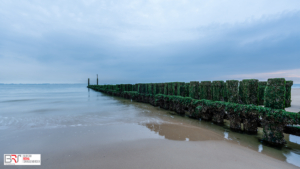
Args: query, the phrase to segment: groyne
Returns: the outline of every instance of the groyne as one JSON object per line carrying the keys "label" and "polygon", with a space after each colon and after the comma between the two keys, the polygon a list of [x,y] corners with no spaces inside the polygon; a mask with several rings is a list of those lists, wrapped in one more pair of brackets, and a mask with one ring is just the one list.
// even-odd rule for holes
{"label": "groyne", "polygon": [[[235,131],[244,131],[250,133],[256,133],[259,126],[263,127],[263,141],[267,142],[274,145],[282,145],[286,144],[283,133],[286,125],[300,124],[300,114],[285,111],[284,108],[290,106],[291,101],[290,96],[292,82],[288,81],[288,83],[282,78],[274,78],[262,83],[255,79],[247,79],[240,82],[236,80],[220,81],[192,81],[189,83],[180,82],[158,83],[121,84],[113,85],[88,85],[88,88],[98,91],[106,93],[110,95],[123,97],[134,101],[146,103],[168,110],[173,111],[180,115],[184,115],[196,119],[201,119],[211,121],[218,124],[222,124],[225,119],[229,120],[231,129]],[[263,102],[264,106],[260,106]]]}

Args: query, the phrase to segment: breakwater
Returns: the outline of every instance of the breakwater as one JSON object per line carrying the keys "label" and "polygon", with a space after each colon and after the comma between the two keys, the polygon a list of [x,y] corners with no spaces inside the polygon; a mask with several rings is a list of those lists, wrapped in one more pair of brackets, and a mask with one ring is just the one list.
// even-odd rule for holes
{"label": "breakwater", "polygon": [[[115,96],[119,96],[139,102],[148,103],[154,106],[158,106],[164,109],[173,111],[180,115],[184,115],[196,119],[210,120],[218,124],[222,124],[226,118],[230,121],[230,128],[236,131],[244,130],[245,132],[256,133],[259,126],[263,127],[263,140],[274,145],[281,145],[285,144],[283,132],[286,125],[300,124],[300,114],[285,111],[287,96],[287,87],[291,87],[290,82],[287,86],[285,79],[279,78],[277,79],[269,79],[267,83],[259,84],[258,80],[254,79],[249,79],[241,81],[234,80],[226,81],[204,81],[200,82],[194,81],[187,83],[182,82],[135,84],[99,85],[88,85],[88,88]],[[261,89],[264,84],[264,107],[259,106],[260,102]]]}

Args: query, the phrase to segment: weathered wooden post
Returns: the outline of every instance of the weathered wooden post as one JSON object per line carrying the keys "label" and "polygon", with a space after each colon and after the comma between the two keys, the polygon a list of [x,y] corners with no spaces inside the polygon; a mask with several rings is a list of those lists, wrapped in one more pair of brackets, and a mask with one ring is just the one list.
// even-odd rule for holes
{"label": "weathered wooden post", "polygon": [[168,93],[166,94],[171,95],[173,95],[173,85],[172,87],[173,83],[171,82],[169,82],[167,87]]}
{"label": "weathered wooden post", "polygon": [[215,123],[222,124],[224,123],[225,107],[226,107],[224,103],[225,102],[219,101],[215,101],[211,106],[210,110],[212,113],[212,121]]}
{"label": "weathered wooden post", "polygon": [[292,102],[291,97],[291,88],[293,84],[293,81],[286,81],[286,93],[285,97],[286,95],[285,100],[285,107],[291,107],[291,100]]}
{"label": "weathered wooden post", "polygon": [[148,83],[147,86],[147,94],[153,94],[153,92],[152,89],[153,91],[152,87],[152,83]]}
{"label": "weathered wooden post", "polygon": [[159,83],[159,87],[160,85],[159,90],[159,94],[164,94],[164,92],[165,86],[164,88],[165,84],[163,83]]}
{"label": "weathered wooden post", "polygon": [[98,73],[97,75],[97,86],[98,84]]}
{"label": "weathered wooden post", "polygon": [[154,86],[153,90],[155,91],[153,93],[155,94],[153,95],[160,94],[160,83],[155,83]]}
{"label": "weathered wooden post", "polygon": [[258,106],[248,105],[244,105],[243,116],[244,131],[248,132],[249,133],[257,133],[257,129],[259,121],[259,108]]}
{"label": "weathered wooden post", "polygon": [[264,105],[265,107],[269,107],[275,109],[284,109],[285,107],[285,100],[286,86],[286,82],[284,78],[274,78],[272,79],[268,79],[267,86],[265,90],[265,97],[264,95],[265,100]]}
{"label": "weathered wooden post", "polygon": [[164,83],[164,95],[168,95],[168,83]]}
{"label": "weathered wooden post", "polygon": [[213,81],[212,84],[212,96],[213,96],[212,100],[217,101],[224,101],[224,95],[225,85],[224,81]]}
{"label": "weathered wooden post", "polygon": [[90,86],[90,78],[88,78],[88,86]]}
{"label": "weathered wooden post", "polygon": [[174,94],[180,96],[185,97],[185,83],[183,82],[177,82],[177,90],[175,90],[176,94]]}
{"label": "weathered wooden post", "polygon": [[230,122],[230,128],[234,130],[235,131],[240,131],[241,129],[241,124],[242,120],[240,116],[242,108],[241,110],[241,107],[243,106],[235,103],[229,103],[226,107],[226,112],[227,110],[229,120]]}
{"label": "weathered wooden post", "polygon": [[[261,123],[263,130],[263,140],[266,141],[271,144],[278,145],[282,145],[286,144],[286,142],[284,138],[283,130],[286,124],[284,119],[280,118],[276,118],[276,116],[279,117],[284,113],[284,110],[274,109],[266,109],[266,112],[261,121]],[[282,84],[283,83],[282,81],[284,80],[274,80],[280,83],[278,84]],[[270,85],[272,85],[272,82],[270,82]],[[268,79],[268,83],[269,85],[269,81]]]}
{"label": "weathered wooden post", "polygon": [[189,91],[189,97],[190,97],[194,99],[198,99],[198,94],[199,86],[199,82],[197,81],[192,81],[190,82]]}
{"label": "weathered wooden post", "polygon": [[227,94],[228,102],[234,103],[238,103],[238,85],[239,81],[237,80],[226,80],[226,90]]}
{"label": "weathered wooden post", "polygon": [[243,98],[244,100],[243,93],[243,81],[240,81],[239,84],[239,103],[242,104],[244,103],[244,101]]}
{"label": "weathered wooden post", "polygon": [[201,81],[201,89],[202,95],[201,99],[212,100],[212,92],[211,85],[211,81]]}
{"label": "weathered wooden post", "polygon": [[264,96],[266,85],[267,87],[267,82],[265,81],[259,81],[258,84],[258,89],[259,97],[258,95],[259,99],[259,105],[264,105]]}
{"label": "weathered wooden post", "polygon": [[190,83],[186,83],[184,87],[185,93],[184,97],[189,97],[189,89]]}
{"label": "weathered wooden post", "polygon": [[139,92],[139,86],[138,88],[139,84],[135,84],[135,91]]}
{"label": "weathered wooden post", "polygon": [[244,79],[243,82],[243,100],[244,104],[251,104],[258,105],[258,80],[256,79]]}

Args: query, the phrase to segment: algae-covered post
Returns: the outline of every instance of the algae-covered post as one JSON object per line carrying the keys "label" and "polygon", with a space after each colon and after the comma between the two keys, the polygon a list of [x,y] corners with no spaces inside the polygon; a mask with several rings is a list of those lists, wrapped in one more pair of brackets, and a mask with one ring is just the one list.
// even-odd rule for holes
{"label": "algae-covered post", "polygon": [[259,97],[258,95],[259,99],[259,105],[264,105],[264,96],[266,85],[267,87],[267,82],[265,81],[259,81],[258,84],[258,89]]}
{"label": "algae-covered post", "polygon": [[177,88],[177,83],[179,82],[173,82],[172,85],[172,95],[177,95],[177,91],[178,93]]}
{"label": "algae-covered post", "polygon": [[239,81],[237,80],[227,80],[226,83],[226,90],[228,101],[229,102],[234,103],[238,103],[238,85]]}
{"label": "algae-covered post", "polygon": [[142,82],[140,85],[140,93],[144,93],[145,89],[144,91],[144,84]]}
{"label": "algae-covered post", "polygon": [[286,86],[286,82],[284,78],[271,78],[273,79],[268,79],[267,86],[265,90],[265,94],[264,99],[265,97],[264,105],[265,107],[269,107],[275,109],[284,109],[285,107],[285,100]]}
{"label": "algae-covered post", "polygon": [[286,81],[286,94],[285,99],[286,97],[285,102],[285,107],[291,107],[291,100],[292,102],[291,97],[291,88],[293,84],[293,81]]}
{"label": "algae-covered post", "polygon": [[199,86],[199,82],[197,81],[192,81],[190,82],[189,91],[189,97],[190,97],[194,99],[198,99],[198,94]]}
{"label": "algae-covered post", "polygon": [[185,83],[183,82],[177,82],[177,86],[176,95],[180,96],[185,97]]}
{"label": "algae-covered post", "polygon": [[[280,117],[284,112],[284,110],[272,109],[271,108],[267,114],[262,118],[261,123],[263,130],[263,140],[275,145],[284,145],[286,142],[284,138],[283,130],[285,125],[286,125],[283,119],[279,118],[274,118],[274,114],[275,115],[278,117]],[[279,80],[271,80],[270,85],[271,86],[275,83],[278,85],[283,83],[283,82],[282,78],[281,80],[277,79]],[[268,89],[269,85],[269,80],[268,78],[268,83],[267,90],[269,90],[273,87],[271,87]],[[268,98],[269,97],[266,97],[266,101]]]}
{"label": "algae-covered post", "polygon": [[159,83],[159,94],[164,94],[164,87],[165,89],[164,85],[166,84],[162,83]]}
{"label": "algae-covered post", "polygon": [[161,94],[160,91],[160,83],[157,83],[155,84],[156,88],[156,94]]}
{"label": "algae-covered post", "polygon": [[189,89],[190,83],[186,83],[184,87],[185,89],[184,88],[185,92],[185,96],[183,97],[189,97]]}
{"label": "algae-covered post", "polygon": [[224,81],[213,81],[212,84],[212,96],[213,96],[212,100],[217,101],[224,101],[224,95],[225,85]]}
{"label": "algae-covered post", "polygon": [[166,94],[171,95],[173,95],[173,82],[169,82],[171,83],[168,83],[168,88],[167,86],[168,90],[168,93]]}
{"label": "algae-covered post", "polygon": [[200,98],[208,100],[212,100],[212,92],[211,85],[211,81],[201,81],[201,87],[202,97]]}
{"label": "algae-covered post", "polygon": [[125,84],[121,84],[121,90],[119,91],[124,92],[125,90]]}
{"label": "algae-covered post", "polygon": [[142,83],[139,83],[139,93],[140,93],[144,92],[142,90],[143,86],[142,88]]}
{"label": "algae-covered post", "polygon": [[243,82],[243,87],[242,91],[243,95],[243,100],[244,104],[251,104],[258,105],[258,80],[256,79],[244,79]]}
{"label": "algae-covered post", "polygon": [[157,83],[152,83],[152,85],[153,95],[154,95],[158,94],[157,89]]}
{"label": "algae-covered post", "polygon": [[225,84],[224,89],[224,101],[227,102],[228,102],[228,91],[226,82],[224,82],[224,86]]}
{"label": "algae-covered post", "polygon": [[147,86],[147,94],[153,94],[152,91],[152,83],[148,83]]}
{"label": "algae-covered post", "polygon": [[143,93],[146,94],[147,92],[147,84],[145,83],[142,84],[143,88]]}
{"label": "algae-covered post", "polygon": [[136,89],[138,93],[141,93],[140,83],[135,84],[137,85],[137,88]]}
{"label": "algae-covered post", "polygon": [[239,103],[242,104],[244,103],[244,101],[243,98],[244,100],[243,93],[243,81],[240,81],[239,84]]}
{"label": "algae-covered post", "polygon": [[128,91],[132,91],[133,84],[132,86],[132,84],[128,84]]}
{"label": "algae-covered post", "polygon": [[164,83],[164,94],[167,95],[168,95],[168,83]]}

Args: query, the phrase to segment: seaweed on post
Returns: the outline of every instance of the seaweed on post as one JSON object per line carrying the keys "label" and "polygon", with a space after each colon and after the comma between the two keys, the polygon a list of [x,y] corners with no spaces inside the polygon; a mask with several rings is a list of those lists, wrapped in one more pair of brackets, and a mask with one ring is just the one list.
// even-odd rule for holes
{"label": "seaweed on post", "polygon": [[226,83],[226,90],[228,102],[234,103],[238,103],[238,96],[239,98],[238,91],[238,85],[239,81],[237,80],[227,80]]}
{"label": "seaweed on post", "polygon": [[168,87],[168,91],[167,95],[173,95],[173,83],[172,82],[168,82],[170,83],[166,83],[168,84],[167,89]]}
{"label": "seaweed on post", "polygon": [[291,88],[293,84],[293,81],[286,81],[286,88],[285,103],[285,107],[291,107],[291,101],[292,103],[291,96]]}
{"label": "seaweed on post", "polygon": [[243,103],[245,104],[249,104],[258,105],[259,98],[258,97],[258,80],[256,79],[244,79],[243,82]]}
{"label": "seaweed on post", "polygon": [[184,89],[185,93],[184,97],[189,97],[189,89],[190,83],[185,83]]}
{"label": "seaweed on post", "polygon": [[259,95],[258,93],[259,97],[258,95],[259,99],[259,105],[264,105],[264,97],[265,89],[267,85],[267,82],[265,81],[259,81],[258,84],[258,91]]}
{"label": "seaweed on post", "polygon": [[212,96],[213,96],[212,100],[217,101],[224,101],[224,97],[225,85],[224,81],[213,81],[212,84]]}
{"label": "seaweed on post", "polygon": [[284,78],[274,78],[272,79],[268,79],[267,86],[265,90],[264,100],[265,98],[264,105],[265,107],[269,107],[275,109],[284,109],[285,107],[285,100],[286,86],[286,82]]}
{"label": "seaweed on post", "polygon": [[201,87],[202,97],[200,98],[208,100],[212,100],[212,94],[211,81],[201,81]]}
{"label": "seaweed on post", "polygon": [[164,83],[164,95],[168,95],[168,83]]}
{"label": "seaweed on post", "polygon": [[198,99],[198,94],[199,86],[199,82],[197,81],[191,81],[189,87],[189,97],[193,98],[194,99]]}

